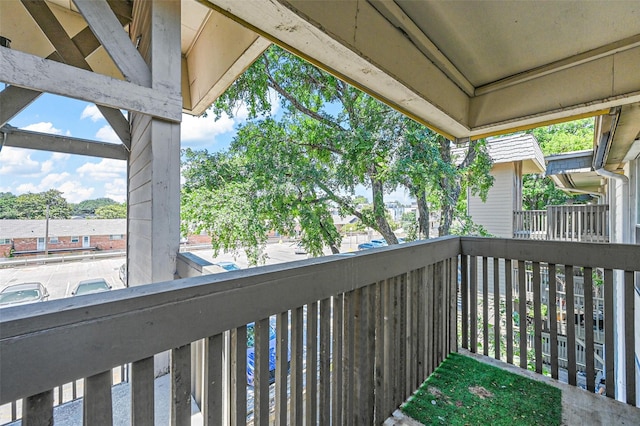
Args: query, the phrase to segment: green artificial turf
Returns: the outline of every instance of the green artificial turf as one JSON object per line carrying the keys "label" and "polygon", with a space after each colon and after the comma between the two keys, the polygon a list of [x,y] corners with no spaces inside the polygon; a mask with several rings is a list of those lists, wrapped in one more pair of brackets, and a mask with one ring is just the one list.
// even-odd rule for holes
{"label": "green artificial turf", "polygon": [[549,385],[526,378],[477,361],[473,359],[453,352],[423,384],[401,409],[405,414],[426,425],[560,425],[562,416],[561,391]]}

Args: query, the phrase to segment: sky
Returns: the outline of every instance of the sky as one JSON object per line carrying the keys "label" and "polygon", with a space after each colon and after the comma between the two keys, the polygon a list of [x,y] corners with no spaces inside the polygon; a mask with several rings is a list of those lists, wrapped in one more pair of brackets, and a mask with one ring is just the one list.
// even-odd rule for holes
{"label": "sky", "polygon": [[[8,147],[2,147],[0,154],[0,192],[10,192],[16,195],[27,193],[37,193],[56,188],[69,203],[78,203],[82,201],[105,197],[121,202],[126,202],[126,161]],[[120,143],[115,133],[94,104],[49,94],[43,94],[8,123],[21,129],[113,143]],[[213,152],[227,149],[236,133],[237,127],[246,121],[247,109],[240,108],[233,119],[224,115],[218,120],[211,114],[207,117],[196,117],[184,114],[181,126],[181,148],[204,149]],[[403,191],[396,191],[385,198],[389,201],[411,202],[409,196]],[[370,199],[370,195],[364,187],[358,187],[355,192]],[[280,108],[275,106],[271,113],[276,116]]]}

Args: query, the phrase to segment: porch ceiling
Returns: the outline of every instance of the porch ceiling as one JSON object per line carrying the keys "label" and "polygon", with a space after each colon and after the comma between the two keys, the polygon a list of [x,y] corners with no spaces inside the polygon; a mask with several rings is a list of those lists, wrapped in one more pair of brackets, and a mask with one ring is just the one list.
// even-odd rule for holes
{"label": "porch ceiling", "polygon": [[[452,138],[479,137],[509,132],[550,122],[605,113],[612,107],[640,102],[640,81],[637,77],[637,65],[640,61],[640,3],[627,1],[523,1],[519,2],[402,0],[242,0],[182,0],[181,41],[183,60],[183,112],[201,114],[271,42],[275,42],[354,84],[394,107]],[[82,46],[78,36],[88,31],[87,23],[77,11],[74,0],[2,0],[0,4],[0,35],[12,39],[11,48],[42,57],[60,57],[51,38],[72,38],[93,71],[119,78],[124,78],[100,43]],[[135,0],[106,0],[126,31],[134,11]],[[56,32],[44,29],[50,22],[28,12],[28,3],[46,5],[64,30]]]}

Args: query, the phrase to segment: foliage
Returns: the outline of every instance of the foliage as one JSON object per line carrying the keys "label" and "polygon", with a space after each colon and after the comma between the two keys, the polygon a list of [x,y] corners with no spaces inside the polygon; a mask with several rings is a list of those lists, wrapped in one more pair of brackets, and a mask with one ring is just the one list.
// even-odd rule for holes
{"label": "foliage", "polygon": [[[561,153],[593,149],[594,122],[592,118],[578,120],[541,127],[528,131],[536,137],[545,156]],[[579,195],[572,195],[558,189],[550,178],[537,175],[526,175],[523,179],[523,210],[540,210],[545,209],[547,205],[557,205],[564,204],[571,200],[575,203],[582,202],[583,197]]]}
{"label": "foliage", "polygon": [[[481,177],[467,178],[483,169],[476,169],[481,157],[488,159],[480,144],[474,144],[458,166],[451,161],[451,142],[360,91],[273,45],[217,100],[212,113],[234,115],[240,107],[247,107],[250,121],[239,130],[227,153],[214,154],[186,150],[184,165],[186,183],[183,193],[183,226],[204,229],[211,234],[214,250],[236,250],[241,245],[253,252],[250,258],[257,259],[259,246],[265,241],[253,233],[274,230],[283,234],[292,233],[299,227],[302,244],[310,254],[320,254],[324,245],[336,252],[341,238],[331,220],[331,211],[337,207],[340,214],[357,216],[362,225],[378,231],[391,245],[398,242],[386,213],[385,195],[403,186],[420,200],[439,200],[439,206],[451,210],[444,230],[448,231],[464,179],[475,189],[482,190],[475,182],[486,183]],[[370,193],[372,202],[365,204],[355,196],[355,187],[365,187]],[[284,111],[275,117],[270,117],[274,102],[279,102]],[[234,197],[247,197],[252,206],[245,206]],[[200,212],[199,208],[206,205],[210,212]]]}
{"label": "foliage", "polygon": [[19,212],[16,207],[16,196],[9,192],[0,193],[0,219],[17,219],[19,215]]}
{"label": "foliage", "polygon": [[117,202],[112,204],[108,204],[101,207],[96,208],[94,213],[97,219],[126,219],[127,215],[127,208],[126,203],[118,204]]}
{"label": "foliage", "polygon": [[471,425],[476,424],[509,425],[515,424],[522,425],[561,425],[562,399],[560,390],[547,384],[529,379],[456,353],[451,353],[401,409],[405,413],[423,424]]}
{"label": "foliage", "polygon": [[62,196],[62,192],[52,189],[48,191],[34,194],[32,193],[22,194],[14,198],[6,197],[5,200],[13,201],[13,206],[7,208],[14,209],[17,213],[16,219],[46,219],[47,204],[49,207],[49,217],[53,219],[66,219],[70,218],[72,209],[67,202]]}
{"label": "foliage", "polygon": [[109,198],[100,198],[92,200],[86,200],[81,202],[77,204],[72,204],[73,211],[73,215],[80,216],[91,216],[96,214],[97,209],[106,206],[117,204],[119,204],[115,201]]}

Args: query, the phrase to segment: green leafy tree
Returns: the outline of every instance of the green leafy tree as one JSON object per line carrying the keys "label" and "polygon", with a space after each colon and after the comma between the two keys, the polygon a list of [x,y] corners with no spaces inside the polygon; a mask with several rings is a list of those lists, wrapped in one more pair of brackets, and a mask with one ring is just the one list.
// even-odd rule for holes
{"label": "green leafy tree", "polygon": [[108,204],[98,208],[94,211],[96,218],[101,219],[126,219],[127,215],[127,208],[126,203],[118,204],[117,202],[112,204]]}
{"label": "green leafy tree", "polygon": [[13,194],[9,192],[2,192],[0,195],[0,219],[17,219],[19,216],[19,212],[17,208],[16,203],[17,197]]}
{"label": "green leafy tree", "polygon": [[[341,238],[331,219],[331,210],[337,207],[342,215],[356,215],[364,226],[375,229],[392,245],[398,242],[386,213],[385,195],[402,186],[426,200],[428,191],[447,193],[447,199],[440,204],[446,208],[456,205],[462,184],[481,151],[473,144],[461,166],[448,166],[451,142],[439,136],[369,96],[298,58],[274,46],[267,50],[216,102],[213,111],[217,116],[224,112],[232,116],[242,105],[248,109],[250,121],[239,130],[227,153],[213,154],[186,150],[183,171],[186,180],[182,198],[184,226],[207,230],[212,236],[214,249],[234,250],[239,246],[251,249],[250,259],[257,259],[260,246],[268,229],[288,234],[298,225],[302,231],[302,244],[310,253],[319,254],[325,244],[337,253]],[[409,158],[416,148],[423,148],[422,157],[414,157],[430,165],[408,174]],[[372,202],[365,208],[355,197],[355,188],[360,186],[369,189]],[[275,92],[284,111],[275,118],[269,118]],[[453,217],[453,207],[448,214],[447,231]]]}
{"label": "green leafy tree", "polygon": [[86,200],[81,202],[77,204],[72,204],[73,211],[73,215],[82,216],[91,216],[96,214],[96,210],[102,207],[117,204],[119,204],[115,201],[109,198],[100,198],[92,200]]}
{"label": "green leafy tree", "polygon": [[16,200],[16,208],[19,212],[18,219],[42,219],[46,218],[47,204],[49,207],[49,217],[53,219],[69,219],[72,210],[65,198],[62,197],[62,192],[52,189],[48,191],[34,194],[30,193],[19,195]]}
{"label": "green leafy tree", "polygon": [[[537,139],[544,154],[549,155],[593,149],[594,122],[592,118],[578,120],[546,126],[534,129],[530,131]],[[524,175],[523,180],[523,210],[538,210],[545,209],[547,205],[557,205],[567,203],[570,199],[575,203],[583,202],[584,197],[580,195],[572,195],[558,189],[550,178],[537,175]]]}

